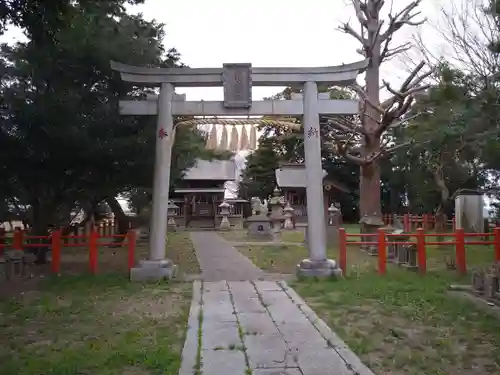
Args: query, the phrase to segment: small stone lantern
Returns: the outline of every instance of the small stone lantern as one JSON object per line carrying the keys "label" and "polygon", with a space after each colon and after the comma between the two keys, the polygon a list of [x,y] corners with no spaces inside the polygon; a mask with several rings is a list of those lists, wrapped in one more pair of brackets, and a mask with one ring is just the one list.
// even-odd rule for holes
{"label": "small stone lantern", "polygon": [[338,227],[340,224],[339,216],[340,210],[332,203],[328,209],[328,214],[329,218],[328,225],[331,226]]}
{"label": "small stone lantern", "polygon": [[175,219],[177,209],[180,208],[171,201],[169,201],[167,212],[168,219],[167,222],[167,227],[169,230],[176,231],[177,229],[177,225]]}
{"label": "small stone lantern", "polygon": [[228,217],[230,212],[229,209],[230,209],[230,205],[225,201],[224,201],[218,206],[221,210],[222,219],[220,225],[219,229],[222,231],[228,231],[232,228],[231,227]]}
{"label": "small stone lantern", "polygon": [[273,197],[269,201],[267,206],[271,208],[271,212],[269,216],[272,226],[273,236],[276,241],[280,240],[281,226],[284,219],[283,213],[284,199],[280,195],[280,190],[276,187],[273,193]]}
{"label": "small stone lantern", "polygon": [[294,210],[291,206],[289,202],[287,202],[287,203],[283,210],[285,219],[284,225],[284,229],[293,229],[294,227],[292,219],[293,217]]}

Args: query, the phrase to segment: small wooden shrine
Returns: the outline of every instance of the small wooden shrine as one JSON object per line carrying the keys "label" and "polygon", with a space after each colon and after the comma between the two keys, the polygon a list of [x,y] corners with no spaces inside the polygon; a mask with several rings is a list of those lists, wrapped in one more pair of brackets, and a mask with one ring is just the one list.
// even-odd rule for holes
{"label": "small wooden shrine", "polygon": [[[190,228],[202,228],[213,229],[218,228],[219,223],[222,218],[219,206],[224,201],[225,195],[225,186],[226,182],[236,180],[236,162],[232,160],[216,160],[212,161],[198,160],[194,167],[187,171],[180,186],[176,187],[170,196],[171,201],[177,206],[175,217],[176,224],[181,227]],[[230,204],[230,214],[229,219],[233,225],[239,225],[243,220],[243,206],[247,201],[239,199],[226,199],[226,202]]]}
{"label": "small wooden shrine", "polygon": [[[295,220],[298,223],[302,223],[307,222],[307,203],[306,192],[307,180],[305,164],[293,163],[281,164],[281,167],[275,170],[276,181],[286,201],[291,205],[294,210]],[[349,192],[349,189],[344,185],[326,177],[328,172],[324,171],[324,178],[323,182],[324,194],[324,214],[328,218],[328,208],[331,204],[335,204],[337,200],[336,198],[339,192]]]}

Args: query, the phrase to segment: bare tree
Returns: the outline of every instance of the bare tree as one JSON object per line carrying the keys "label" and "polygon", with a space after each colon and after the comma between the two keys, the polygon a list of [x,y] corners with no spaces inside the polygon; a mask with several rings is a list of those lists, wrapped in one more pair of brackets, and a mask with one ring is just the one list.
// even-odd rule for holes
{"label": "bare tree", "polygon": [[[380,168],[379,163],[380,158],[405,145],[390,147],[390,141],[384,135],[388,129],[399,124],[414,102],[416,95],[430,87],[423,82],[433,71],[424,72],[424,61],[418,64],[399,88],[395,89],[385,80],[380,86],[380,67],[382,62],[406,51],[411,47],[411,42],[395,46],[391,43],[395,34],[405,26],[418,26],[425,22],[418,10],[421,0],[414,0],[397,12],[393,12],[393,7],[391,2],[388,19],[382,19],[381,11],[386,3],[386,0],[350,0],[354,8],[359,26],[359,32],[348,22],[341,25],[342,31],[354,37],[362,45],[358,52],[370,60],[366,72],[364,88],[355,84],[353,88],[360,98],[360,116],[354,121],[347,119],[335,119],[331,121],[339,131],[334,137],[336,151],[348,160],[359,165],[361,169],[360,186],[360,206],[361,224],[382,225],[381,214]],[[391,95],[389,99],[380,102],[380,88],[385,88]]]}
{"label": "bare tree", "polygon": [[500,42],[500,15],[496,14],[495,0],[463,0],[451,2],[441,9],[439,19],[434,26],[434,31],[444,40],[440,55],[430,49],[420,34],[416,36],[417,47],[426,58],[433,63],[441,61],[443,57],[460,69],[479,77],[490,78],[500,71],[500,54],[497,48]]}

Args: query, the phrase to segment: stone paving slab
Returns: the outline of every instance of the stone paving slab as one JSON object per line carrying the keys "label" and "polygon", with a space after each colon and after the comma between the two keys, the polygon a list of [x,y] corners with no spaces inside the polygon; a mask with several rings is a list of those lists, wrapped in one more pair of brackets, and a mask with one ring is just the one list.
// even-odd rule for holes
{"label": "stone paving slab", "polygon": [[251,280],[255,280],[264,277],[265,273],[257,267],[246,257],[239,252],[224,239],[215,232],[205,231],[207,232],[190,232],[190,238],[195,249],[202,273],[203,280],[208,281],[215,281],[226,280],[230,281]]}
{"label": "stone paving slab", "polygon": [[[183,353],[183,359],[179,375],[192,375],[198,366],[204,375],[374,375],[324,323],[314,313],[296,293],[283,282],[257,281],[197,282],[191,313],[198,315],[190,317],[187,338]],[[198,333],[200,326],[202,347],[198,348]],[[201,363],[192,362],[201,355]]]}

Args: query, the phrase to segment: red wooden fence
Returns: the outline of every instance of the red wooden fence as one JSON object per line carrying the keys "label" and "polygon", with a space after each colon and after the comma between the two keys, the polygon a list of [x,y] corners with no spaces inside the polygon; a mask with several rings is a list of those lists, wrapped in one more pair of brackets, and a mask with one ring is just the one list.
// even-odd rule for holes
{"label": "red wooden fence", "polygon": [[[455,259],[458,273],[462,274],[467,273],[466,245],[494,245],[494,255],[492,261],[500,262],[500,227],[495,227],[492,233],[465,233],[463,229],[456,229],[454,233],[445,233],[441,234],[431,233],[426,233],[423,228],[417,229],[416,233],[403,235],[409,237],[409,241],[391,241],[391,238],[397,237],[401,238],[402,234],[394,234],[386,233],[382,228],[377,233],[367,234],[358,233],[354,234],[348,233],[343,228],[339,229],[339,266],[344,272],[347,268],[347,247],[353,245],[377,245],[378,253],[378,272],[385,275],[387,268],[387,246],[392,245],[415,245],[417,249],[417,263],[419,272],[425,274],[427,270],[427,262],[426,245],[455,245]],[[452,237],[452,241],[431,241],[425,240],[429,237]],[[367,238],[374,238],[369,241],[362,241],[360,237]],[[360,238],[356,241],[349,241],[349,238]]]}
{"label": "red wooden fence", "polygon": [[[46,247],[51,249],[52,253],[52,261],[51,268],[53,273],[59,274],[61,266],[61,257],[64,247],[88,247],[88,263],[89,271],[94,274],[98,272],[98,248],[101,246],[118,246],[127,248],[127,266],[129,271],[135,264],[136,238],[136,231],[130,230],[125,234],[108,234],[102,235],[96,230],[92,230],[89,234],[81,235],[63,236],[61,230],[56,230],[47,236],[33,236],[25,234],[22,230],[16,229],[13,234],[11,244],[7,243],[4,231],[0,232],[0,255],[9,248],[23,251],[30,248]],[[101,242],[102,238],[111,240],[107,242]]]}

